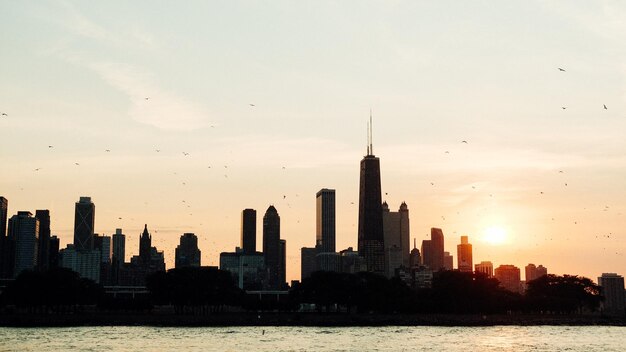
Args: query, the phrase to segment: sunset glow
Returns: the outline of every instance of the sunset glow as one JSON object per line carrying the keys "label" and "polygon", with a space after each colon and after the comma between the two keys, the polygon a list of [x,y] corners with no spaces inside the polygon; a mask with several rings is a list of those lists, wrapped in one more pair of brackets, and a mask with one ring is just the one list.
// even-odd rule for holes
{"label": "sunset glow", "polygon": [[483,236],[483,241],[491,245],[501,245],[507,243],[507,234],[504,228],[497,226],[493,226],[486,229]]}

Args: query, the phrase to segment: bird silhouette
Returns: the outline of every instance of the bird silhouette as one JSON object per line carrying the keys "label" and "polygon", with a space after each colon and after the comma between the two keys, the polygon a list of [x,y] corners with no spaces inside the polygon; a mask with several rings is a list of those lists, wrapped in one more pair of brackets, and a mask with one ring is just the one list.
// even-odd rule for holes
{"label": "bird silhouette", "polygon": [[8,116],[6,112],[5,114],[4,112],[0,115],[3,116]]}
{"label": "bird silhouette", "polygon": [[562,107],[563,110],[567,109],[567,107]]}
{"label": "bird silhouette", "polygon": [[464,140],[460,143],[464,143],[467,144],[469,143],[465,140]]}
{"label": "bird silhouette", "polygon": [[110,152],[110,150],[108,149],[104,150],[107,152]]}
{"label": "bird silhouette", "polygon": [[149,100],[151,98],[149,97],[145,97],[145,100]]}
{"label": "bird silhouette", "polygon": [[53,148],[53,146],[52,145],[48,145],[48,148]]}
{"label": "bird silhouette", "polygon": [[607,110],[608,109],[606,105],[604,103],[603,105],[604,109]]}
{"label": "bird silhouette", "polygon": [[249,105],[252,107],[255,107],[255,104],[250,103]]}
{"label": "bird silhouette", "polygon": [[186,152],[181,152],[183,153],[183,155],[187,156],[190,154]]}
{"label": "bird silhouette", "polygon": [[157,149],[154,151],[159,152],[160,152],[160,149]]}
{"label": "bird silhouette", "polygon": [[446,154],[449,154],[449,151],[445,151]]}
{"label": "bird silhouette", "polygon": [[80,164],[76,162],[75,161],[75,165],[79,166]]}
{"label": "bird silhouette", "polygon": [[558,70],[562,72],[566,72],[566,70],[562,68],[559,67]]}

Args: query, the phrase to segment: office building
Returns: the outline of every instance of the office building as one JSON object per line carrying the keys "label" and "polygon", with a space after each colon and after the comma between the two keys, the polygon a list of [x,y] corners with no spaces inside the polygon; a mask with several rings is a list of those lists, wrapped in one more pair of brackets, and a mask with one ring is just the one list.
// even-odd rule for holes
{"label": "office building", "polygon": [[317,271],[316,264],[316,259],[317,249],[313,248],[301,247],[301,281],[311,276],[313,272]]}
{"label": "office building", "polygon": [[416,239],[414,239],[414,247],[411,251],[410,254],[410,258],[409,267],[412,268],[416,268],[423,264],[421,264],[421,257],[420,250],[416,248]]}
{"label": "office building", "polygon": [[525,279],[526,283],[527,283],[538,278],[542,276],[547,275],[547,268],[543,267],[542,265],[536,266],[534,264],[530,263],[525,268]]}
{"label": "office building", "polygon": [[192,233],[184,233],[180,238],[180,244],[176,247],[175,254],[175,268],[188,267],[201,267],[201,252],[198,246],[198,238]]}
{"label": "office building", "polygon": [[60,266],[75,271],[82,278],[89,279],[97,283],[100,283],[101,270],[101,252],[98,250],[77,250],[74,244],[68,244],[66,248],[59,251],[59,258]]}
{"label": "office building", "polygon": [[446,251],[443,256],[444,262],[444,266],[442,267],[446,270],[453,270],[453,257],[450,253]]}
{"label": "office building", "polygon": [[282,260],[281,256],[280,223],[280,217],[275,207],[271,204],[268,208],[263,218],[263,248],[264,260],[267,272],[267,276],[268,280],[267,285],[267,289],[279,289],[283,287],[285,281],[281,281],[284,271],[281,267]]}
{"label": "office building", "polygon": [[50,239],[51,234],[50,223],[50,214],[49,210],[36,210],[35,216],[39,221],[39,233],[37,253],[37,268],[42,271],[49,270]]}
{"label": "office building", "polygon": [[256,210],[252,209],[245,209],[242,211],[241,224],[241,247],[245,253],[252,254],[256,253]]}
{"label": "office building", "polygon": [[13,255],[13,267],[12,269],[13,277],[17,277],[23,270],[34,270],[37,264],[38,247],[39,237],[39,220],[33,216],[32,212],[26,211],[20,211],[8,220],[8,239],[13,245],[14,250]]}
{"label": "office building", "polygon": [[388,277],[394,277],[396,269],[403,267],[408,268],[410,264],[410,247],[409,212],[408,207],[404,201],[397,212],[391,212],[386,201],[382,205],[383,229],[384,234],[385,262],[386,272]]}
{"label": "office building", "polygon": [[90,197],[80,197],[79,202],[75,202],[75,212],[74,235],[74,242],[75,250],[81,251],[82,250],[93,250],[93,241],[95,218],[95,206]]}
{"label": "office building", "polygon": [[122,231],[122,229],[116,229],[115,233],[112,237],[112,263],[118,267],[122,267],[125,262],[125,236]]}
{"label": "office building", "polygon": [[244,290],[263,290],[266,279],[266,273],[264,257],[263,253],[258,252],[252,253],[247,253],[240,248],[236,248],[235,252],[224,252],[220,253],[220,269],[230,272],[238,287]]}
{"label": "office building", "polygon": [[461,236],[461,243],[457,247],[457,254],[458,270],[462,272],[473,272],[472,246],[468,241],[468,236]]}
{"label": "office building", "polygon": [[14,251],[13,244],[8,240],[7,233],[8,205],[8,200],[4,197],[0,197],[0,279],[7,279],[12,278],[13,260]]}
{"label": "office building", "polygon": [[480,263],[475,265],[475,273],[479,273],[483,274],[488,278],[492,278],[493,276],[493,266],[492,262],[488,261],[481,261]]}
{"label": "office building", "polygon": [[601,277],[598,277],[598,283],[601,287],[604,298],[602,305],[603,310],[606,314],[624,316],[625,312],[625,293],[624,278],[616,273],[603,273]]}
{"label": "office building", "polygon": [[335,214],[336,210],[335,199],[335,190],[323,188],[316,193],[316,246],[319,253],[334,253],[336,250],[336,219]]}
{"label": "office building", "polygon": [[51,268],[55,268],[59,267],[59,259],[60,241],[58,237],[54,235],[53,234],[50,238],[49,245],[49,267]]}
{"label": "office building", "polygon": [[494,270],[494,275],[496,279],[500,282],[500,286],[510,291],[519,293],[521,291],[520,286],[521,283],[520,278],[520,269],[512,265],[501,265]]}
{"label": "office building", "polygon": [[358,237],[358,249],[359,255],[365,259],[367,271],[385,275],[384,234],[383,229],[381,187],[380,166],[380,160],[373,153],[371,117],[368,132],[368,138],[367,155],[361,160],[360,167],[359,202]]}

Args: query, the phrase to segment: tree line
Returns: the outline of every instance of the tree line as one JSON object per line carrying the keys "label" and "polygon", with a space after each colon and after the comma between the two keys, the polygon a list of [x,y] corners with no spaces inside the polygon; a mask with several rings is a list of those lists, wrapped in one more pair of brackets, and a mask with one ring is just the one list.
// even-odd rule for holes
{"label": "tree line", "polygon": [[527,283],[527,290],[524,295],[508,291],[499,286],[498,280],[483,275],[456,271],[441,271],[433,277],[432,288],[413,290],[398,278],[388,279],[379,275],[363,272],[354,274],[319,271],[295,285],[279,300],[268,302],[254,295],[248,295],[237,287],[230,273],[216,268],[190,268],[173,269],[153,274],[147,278],[147,288],[150,294],[132,298],[115,298],[105,294],[103,287],[90,280],[79,277],[77,273],[63,268],[56,268],[46,272],[25,271],[0,294],[0,307],[16,307],[28,312],[53,313],[74,312],[82,306],[94,306],[102,310],[120,309],[133,310],[149,310],[153,307],[162,305],[173,306],[176,314],[213,314],[228,310],[254,311],[265,310],[300,311],[304,309],[321,313],[343,314],[358,313],[437,313],[460,314],[530,313],[569,314],[597,311],[602,300],[601,288],[588,278],[572,275],[546,275]]}

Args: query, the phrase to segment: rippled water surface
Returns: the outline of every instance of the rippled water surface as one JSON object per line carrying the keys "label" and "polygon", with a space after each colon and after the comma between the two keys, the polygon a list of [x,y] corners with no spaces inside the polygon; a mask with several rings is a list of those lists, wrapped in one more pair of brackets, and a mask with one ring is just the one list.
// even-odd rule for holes
{"label": "rippled water surface", "polygon": [[31,328],[0,328],[0,351],[177,351],[317,351],[462,351],[626,351],[626,327],[554,327],[550,326],[522,327],[501,326],[497,327],[379,327],[330,328],[316,327],[252,327],[196,328],[124,327]]}

